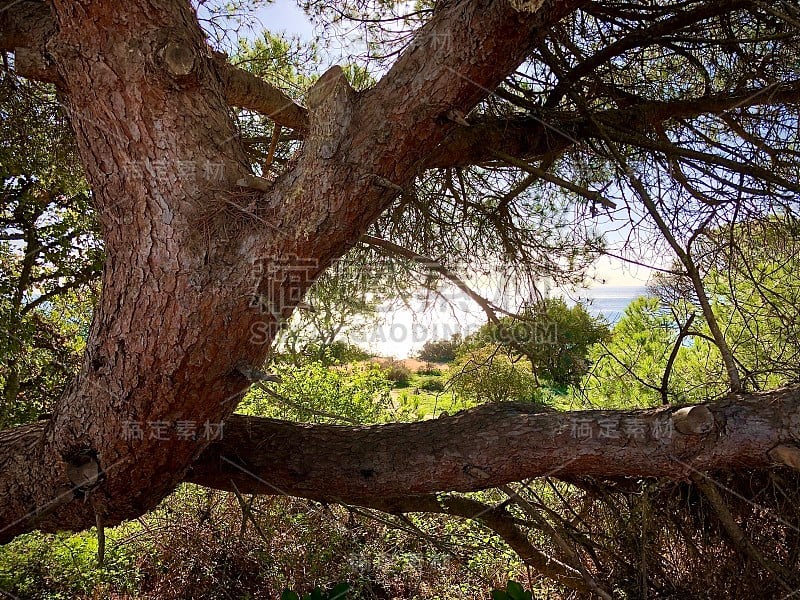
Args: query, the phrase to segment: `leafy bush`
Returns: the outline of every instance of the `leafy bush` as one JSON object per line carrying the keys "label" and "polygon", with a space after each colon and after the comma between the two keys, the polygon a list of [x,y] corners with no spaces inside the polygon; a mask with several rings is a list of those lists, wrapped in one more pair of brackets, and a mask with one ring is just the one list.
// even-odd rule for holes
{"label": "leafy bush", "polygon": [[319,362],[312,362],[298,367],[282,366],[275,370],[282,380],[280,384],[268,384],[272,394],[256,387],[249,393],[238,408],[239,412],[305,422],[331,422],[348,421],[362,423],[373,423],[378,421],[383,410],[389,403],[391,384],[379,366],[372,364],[362,364],[332,367]]}
{"label": "leafy bush", "polygon": [[488,345],[467,353],[459,358],[450,369],[448,375],[448,382],[455,394],[465,399],[477,402],[529,401],[541,402],[543,396],[539,388],[537,380],[528,363],[522,360],[513,360],[498,347],[493,345]]}
{"label": "leafy bush", "polygon": [[395,387],[400,388],[407,387],[411,376],[411,371],[401,363],[397,361],[392,360],[381,363],[387,379],[395,383]]}
{"label": "leafy bush", "polygon": [[489,344],[501,347],[506,354],[525,357],[531,364],[535,375],[559,388],[577,384],[588,371],[591,363],[586,357],[594,345],[609,338],[608,324],[600,318],[592,317],[580,303],[570,308],[561,298],[549,298],[536,305],[528,308],[518,317],[504,317],[497,323],[488,323],[475,333],[465,339],[459,350],[460,354],[481,348]]}
{"label": "leafy bush", "polygon": [[427,362],[422,366],[417,369],[417,375],[441,376],[444,371],[440,368],[436,367],[433,363]]}
{"label": "leafy bush", "polygon": [[76,598],[104,591],[110,596],[112,591],[119,594],[133,593],[138,589],[142,578],[137,566],[137,551],[124,541],[138,529],[138,525],[129,524],[106,530],[106,543],[105,562],[103,567],[97,567],[97,538],[93,530],[75,534],[64,533],[48,534],[34,532],[19,536],[4,546],[0,546],[0,596],[5,591],[10,597],[59,599]]}
{"label": "leafy bush", "polygon": [[327,366],[351,363],[368,360],[371,355],[360,347],[346,342],[337,340],[327,345],[323,346],[315,344],[310,344],[303,350],[307,356],[306,360],[320,361]]}
{"label": "leafy bush", "polygon": [[457,334],[448,340],[433,340],[426,342],[420,351],[417,357],[421,360],[429,362],[448,363],[454,361],[456,357],[458,348],[462,342],[461,336]]}
{"label": "leafy bush", "polygon": [[418,387],[423,390],[431,392],[440,392],[444,391],[445,387],[445,381],[440,377],[432,377],[434,378],[427,379],[421,382]]}
{"label": "leafy bush", "polygon": [[508,580],[505,590],[496,589],[492,591],[492,600],[533,600],[532,592],[525,590],[522,585],[512,580]]}
{"label": "leafy bush", "polygon": [[316,588],[311,592],[302,596],[293,591],[286,589],[281,596],[281,600],[346,600],[350,586],[346,583],[339,583],[332,588],[329,592],[325,592],[320,588]]}

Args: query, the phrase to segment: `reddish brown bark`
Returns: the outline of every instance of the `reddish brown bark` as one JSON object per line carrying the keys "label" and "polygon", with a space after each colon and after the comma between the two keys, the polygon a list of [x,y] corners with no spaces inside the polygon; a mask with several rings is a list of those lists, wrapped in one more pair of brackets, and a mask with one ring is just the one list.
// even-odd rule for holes
{"label": "reddish brown bark", "polygon": [[[547,27],[578,4],[561,0],[545,4],[537,13],[520,12],[504,1],[467,1],[443,10],[420,31],[418,41],[373,89],[359,96],[351,91],[334,68],[309,93],[309,132],[298,164],[265,192],[245,191],[236,184],[249,175],[248,162],[229,115],[225,86],[188,3],[182,1],[152,2],[141,0],[121,4],[104,1],[52,2],[56,28],[43,47],[56,70],[95,200],[106,248],[102,298],[95,315],[80,373],[65,391],[45,427],[31,426],[0,433],[0,527],[4,539],[31,528],[82,528],[94,523],[96,510],[109,525],[143,513],[171,491],[209,442],[201,436],[192,441],[178,439],[177,422],[219,423],[231,413],[250,382],[242,373],[262,362],[279,319],[287,317],[304,290],[332,260],[342,255],[421,168],[425,158],[452,127],[449,111],[467,112],[524,59],[535,29]],[[257,270],[266,263],[307,265],[302,281],[291,283]],[[130,439],[130,423],[165,425],[156,438]],[[434,42],[446,33],[452,40],[446,48]],[[99,482],[90,472],[100,468]]]}
{"label": "reddish brown bark", "polygon": [[[375,505],[441,490],[472,490],[542,474],[685,477],[693,470],[769,465],[771,456],[790,456],[799,429],[797,391],[733,399],[695,411],[561,415],[513,405],[486,408],[436,421],[365,428],[307,426],[229,416],[250,382],[245,375],[262,362],[279,320],[288,316],[304,291],[331,261],[345,253],[412,177],[449,153],[477,160],[482,147],[456,133],[452,115],[466,114],[524,59],[535,37],[581,3],[577,0],[551,0],[534,12],[517,11],[506,1],[471,0],[444,5],[376,87],[357,95],[334,67],[308,93],[308,111],[294,104],[274,113],[282,97],[222,67],[208,49],[188,2],[132,0],[122,4],[99,1],[53,2],[53,17],[36,2],[20,2],[20,11],[1,15],[0,48],[28,45],[47,59],[30,72],[59,81],[93,192],[107,250],[102,301],[96,311],[80,373],[61,397],[50,421],[0,432],[0,541],[32,528],[77,529],[93,525],[96,510],[109,525],[138,515],[155,505],[181,480],[268,494],[278,490],[303,496]],[[238,96],[307,133],[303,152],[290,172],[258,192],[238,185],[250,177],[248,162],[227,110]],[[645,422],[646,437],[600,437],[601,423],[589,424],[590,439],[571,428],[583,418]],[[177,423],[215,424],[228,418],[223,440],[184,439]],[[512,132],[520,138],[518,152],[539,152],[563,141],[544,140],[523,128]],[[679,433],[666,439],[652,435],[656,423],[679,426]],[[132,422],[146,426],[141,440],[131,433]]]}
{"label": "reddish brown bark", "polygon": [[630,411],[577,411],[560,414],[527,404],[486,405],[448,417],[416,423],[357,427],[293,424],[232,414],[224,439],[214,442],[192,467],[186,480],[212,487],[250,493],[285,494],[322,500],[371,505],[380,498],[420,495],[446,490],[469,492],[531,477],[552,476],[566,479],[583,476],[688,479],[693,473],[748,468],[763,468],[776,463],[774,449],[795,439],[800,431],[800,388],[743,396],[733,396],[711,404],[682,409],[670,408]]}

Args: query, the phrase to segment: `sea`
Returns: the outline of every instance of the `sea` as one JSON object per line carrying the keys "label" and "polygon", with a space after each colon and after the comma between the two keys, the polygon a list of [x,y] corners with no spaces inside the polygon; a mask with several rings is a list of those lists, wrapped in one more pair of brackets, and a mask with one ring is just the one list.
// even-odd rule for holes
{"label": "sea", "polygon": [[630,303],[637,298],[648,294],[647,288],[643,286],[612,286],[600,285],[588,289],[580,290],[576,293],[563,294],[568,304],[573,304],[578,301],[582,302],[589,313],[594,316],[601,316],[611,324],[617,323]]}
{"label": "sea", "polygon": [[[395,308],[383,312],[382,318],[367,329],[349,339],[350,343],[354,343],[379,356],[391,356],[402,358],[414,356],[427,341],[450,338],[454,333],[464,337],[476,331],[486,320],[485,313],[475,307],[460,306],[457,301],[455,307],[445,303],[438,309],[429,310],[423,314],[416,313],[407,307]],[[616,286],[608,285],[598,285],[591,288],[559,293],[570,306],[580,301],[592,316],[601,316],[612,326],[619,321],[628,305],[636,298],[647,294],[646,287],[639,285]]]}

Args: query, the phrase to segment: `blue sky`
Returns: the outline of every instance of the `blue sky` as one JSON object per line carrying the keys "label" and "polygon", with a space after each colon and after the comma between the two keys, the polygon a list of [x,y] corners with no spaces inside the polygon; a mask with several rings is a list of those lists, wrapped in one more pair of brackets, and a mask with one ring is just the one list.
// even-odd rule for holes
{"label": "blue sky", "polygon": [[298,6],[296,2],[288,0],[278,0],[257,10],[256,17],[263,26],[273,32],[283,32],[307,41],[314,38],[314,28],[308,17]]}

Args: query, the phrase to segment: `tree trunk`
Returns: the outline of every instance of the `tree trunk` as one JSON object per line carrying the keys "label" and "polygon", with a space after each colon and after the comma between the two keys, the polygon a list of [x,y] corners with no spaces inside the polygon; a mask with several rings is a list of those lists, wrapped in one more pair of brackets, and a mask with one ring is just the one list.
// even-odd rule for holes
{"label": "tree trunk", "polygon": [[[224,85],[232,80],[209,50],[188,1],[126,1],[52,2],[52,24],[38,2],[22,2],[18,13],[3,16],[2,44],[27,44],[41,55],[34,70],[60,85],[95,201],[106,249],[102,297],[94,318],[80,371],[59,400],[50,421],[0,433],[0,530],[4,539],[31,529],[83,528],[94,524],[97,511],[108,525],[142,514],[169,493],[211,441],[206,434],[230,415],[250,383],[247,375],[262,363],[277,330],[310,285],[331,262],[346,252],[423,165],[425,159],[455,125],[448,115],[466,113],[524,59],[536,35],[579,4],[578,0],[553,0],[531,10],[519,10],[504,0],[462,2],[445,8],[418,32],[417,40],[375,87],[359,96],[350,89],[337,66],[326,73],[308,93],[308,131],[298,165],[269,186],[256,185],[229,113]],[[27,32],[25,17],[35,13],[36,27]],[[195,426],[194,440],[186,431]]]}
{"label": "tree trunk", "polygon": [[[347,251],[400,191],[427,165],[458,158],[457,122],[521,63],[538,37],[583,0],[512,3],[505,0],[470,0],[443,4],[381,81],[363,94],[353,92],[335,66],[308,91],[307,108],[281,103],[284,97],[230,67],[209,51],[188,1],[55,1],[52,13],[41,2],[21,1],[0,11],[0,49],[19,48],[16,65],[61,87],[93,193],[106,247],[102,298],[96,311],[80,371],[59,400],[50,420],[0,432],[0,542],[32,529],[80,529],[94,525],[97,511],[108,526],[150,510],[181,481],[262,493],[284,493],[391,508],[392,503],[442,490],[476,490],[536,475],[686,478],[694,471],[800,463],[794,441],[800,432],[800,395],[797,390],[733,397],[708,406],[646,411],[555,413],[516,404],[483,407],[451,417],[419,423],[354,428],[292,424],[230,415],[267,354],[272,338],[311,284],[330,263]],[[303,131],[304,146],[295,167],[272,183],[254,178],[228,110],[231,102],[269,111],[279,123]],[[542,151],[555,141],[519,140],[521,146]]]}
{"label": "tree trunk", "polygon": [[[535,405],[512,403],[482,406],[451,416],[424,422],[354,427],[300,424],[233,414],[226,420],[222,437],[212,442],[195,461],[182,479],[205,486],[244,493],[296,496],[401,511],[424,505],[429,494],[442,491],[475,491],[533,477],[550,476],[569,480],[575,477],[625,478],[662,477],[685,481],[699,473],[780,465],[798,468],[800,451],[793,441],[800,435],[800,387],[765,393],[729,397],[709,405],[630,411],[579,411],[564,413],[545,411]],[[0,433],[0,446],[17,448],[11,455],[26,453],[25,445],[36,445],[48,423],[42,422]],[[68,521],[42,521],[39,526],[48,530],[89,526],[79,519]],[[0,533],[0,542],[15,534],[10,530]]]}

